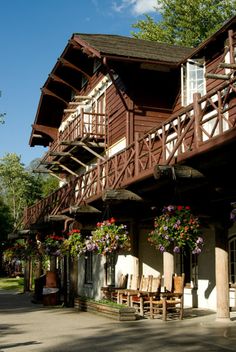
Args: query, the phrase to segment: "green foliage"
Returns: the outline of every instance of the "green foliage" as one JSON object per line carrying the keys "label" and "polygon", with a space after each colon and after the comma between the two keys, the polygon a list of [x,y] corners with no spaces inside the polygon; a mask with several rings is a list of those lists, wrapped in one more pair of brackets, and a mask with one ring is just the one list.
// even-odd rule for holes
{"label": "green foliage", "polygon": [[7,290],[13,290],[17,292],[23,292],[24,284],[24,278],[0,278],[0,289]]}
{"label": "green foliage", "polygon": [[193,254],[197,254],[201,253],[203,242],[201,235],[199,219],[192,214],[189,206],[176,206],[170,205],[164,208],[161,215],[155,218],[154,225],[154,230],[149,234],[148,241],[158,249],[162,252],[171,250],[175,253],[179,253],[181,249],[185,250],[187,247],[191,250]]}
{"label": "green foliage", "polygon": [[49,175],[47,177],[42,180],[42,196],[45,197],[49,195],[49,194],[53,192],[59,187],[59,183],[58,179],[55,178]]}
{"label": "green foliage", "polygon": [[0,197],[0,249],[1,247],[1,243],[7,239],[7,235],[13,230],[13,220],[11,212],[9,208]]}
{"label": "green foliage", "polygon": [[24,208],[32,204],[37,200],[41,198],[41,184],[32,174],[25,170],[24,165],[20,160],[20,156],[17,156],[14,152],[13,154],[8,153],[4,157],[0,159],[0,192],[2,197],[4,201],[8,206],[11,212],[12,216],[14,220],[14,229],[19,228],[19,223],[22,217]]}
{"label": "green foliage", "polygon": [[214,32],[222,26],[224,22],[232,16],[236,14],[236,0],[187,0],[157,0],[157,5],[156,10],[161,16],[160,21],[156,22],[151,16],[145,15],[145,20],[140,20],[131,27],[138,29],[138,32],[132,32],[132,35],[137,38],[186,46],[191,46],[195,47]]}
{"label": "green foliage", "polygon": [[96,229],[92,233],[91,242],[87,244],[87,248],[89,251],[92,243],[93,245],[93,250],[97,251],[100,254],[112,253],[120,250],[125,251],[130,251],[130,238],[127,231],[127,226],[122,224],[118,225],[115,223],[115,219],[112,218],[98,223]]}
{"label": "green foliage", "polygon": [[85,253],[85,242],[80,232],[80,230],[74,229],[68,233],[68,239],[65,239],[64,243],[63,241],[62,252],[65,254],[69,254],[69,252],[72,257],[77,257],[77,256]]}

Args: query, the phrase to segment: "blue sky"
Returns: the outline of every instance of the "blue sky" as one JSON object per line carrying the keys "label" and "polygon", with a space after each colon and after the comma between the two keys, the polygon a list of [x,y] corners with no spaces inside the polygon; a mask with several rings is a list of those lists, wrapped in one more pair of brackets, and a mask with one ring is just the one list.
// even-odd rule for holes
{"label": "blue sky", "polygon": [[0,34],[0,112],[6,112],[5,124],[0,125],[0,159],[7,153],[15,153],[21,156],[21,161],[27,166],[34,159],[42,156],[48,150],[42,147],[30,147],[29,142],[31,126],[34,122],[40,96],[40,90],[67,43],[73,33],[98,33],[117,34],[130,36],[133,24],[143,17],[143,12],[154,16],[156,13],[153,8],[156,4],[156,0],[44,0],[0,0],[0,21],[1,25]]}

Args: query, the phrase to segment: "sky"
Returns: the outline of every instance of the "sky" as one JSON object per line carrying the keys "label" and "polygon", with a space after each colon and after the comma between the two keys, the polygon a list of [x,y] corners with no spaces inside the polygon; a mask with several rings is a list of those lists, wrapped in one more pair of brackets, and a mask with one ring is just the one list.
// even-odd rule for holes
{"label": "sky", "polygon": [[156,13],[156,0],[22,0],[0,0],[0,113],[6,113],[4,125],[0,125],[0,159],[8,153],[15,153],[21,157],[21,162],[27,167],[33,159],[42,157],[47,150],[41,146],[30,147],[29,142],[32,125],[35,119],[41,92],[40,90],[73,33],[98,33],[131,36],[132,24],[144,18],[143,14],[146,13],[154,17]]}

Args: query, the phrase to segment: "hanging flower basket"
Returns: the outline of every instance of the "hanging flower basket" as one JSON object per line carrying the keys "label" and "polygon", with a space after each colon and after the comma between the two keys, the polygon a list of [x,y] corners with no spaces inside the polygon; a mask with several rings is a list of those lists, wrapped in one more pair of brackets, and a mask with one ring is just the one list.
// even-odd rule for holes
{"label": "hanging flower basket", "polygon": [[8,261],[14,260],[15,259],[22,260],[26,260],[33,257],[36,258],[40,256],[39,250],[36,242],[30,239],[27,239],[29,240],[18,242],[17,242],[11,247],[7,248],[4,252],[4,258]]}
{"label": "hanging flower basket", "polygon": [[47,236],[44,242],[44,246],[45,254],[51,256],[60,256],[61,254],[61,249],[64,239],[64,237],[53,234]]}
{"label": "hanging flower basket", "polygon": [[180,206],[170,205],[163,208],[162,215],[155,218],[154,223],[154,229],[150,232],[148,237],[148,241],[157,248],[160,252],[171,251],[178,253],[182,250],[189,248],[193,254],[200,254],[202,250],[203,243],[203,239],[201,235],[199,219],[191,213],[191,210],[189,206]]}
{"label": "hanging flower basket", "polygon": [[63,255],[69,254],[73,257],[77,257],[79,255],[84,254],[85,250],[85,242],[80,232],[80,230],[76,229],[72,229],[68,234],[68,238],[64,240],[63,244],[62,245],[61,251]]}
{"label": "hanging flower basket", "polygon": [[92,251],[105,255],[105,254],[120,251],[130,251],[130,238],[127,231],[127,226],[122,224],[118,225],[115,222],[117,221],[113,218],[97,223],[97,227],[92,233],[91,237],[87,238],[86,245],[86,249]]}

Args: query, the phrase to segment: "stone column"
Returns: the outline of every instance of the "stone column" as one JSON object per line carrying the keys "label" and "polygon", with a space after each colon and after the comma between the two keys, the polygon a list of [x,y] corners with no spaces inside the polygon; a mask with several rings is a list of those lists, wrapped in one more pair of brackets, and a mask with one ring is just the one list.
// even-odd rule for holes
{"label": "stone column", "polygon": [[172,287],[172,279],[174,272],[174,256],[173,254],[168,252],[164,252],[163,255],[163,265],[164,283],[164,287],[169,291],[171,291]]}
{"label": "stone column", "polygon": [[216,241],[215,250],[215,265],[216,287],[216,300],[217,310],[216,319],[220,321],[229,320],[230,316],[229,307],[229,282],[228,259],[228,229],[222,225],[217,224],[215,227],[215,237]]}

